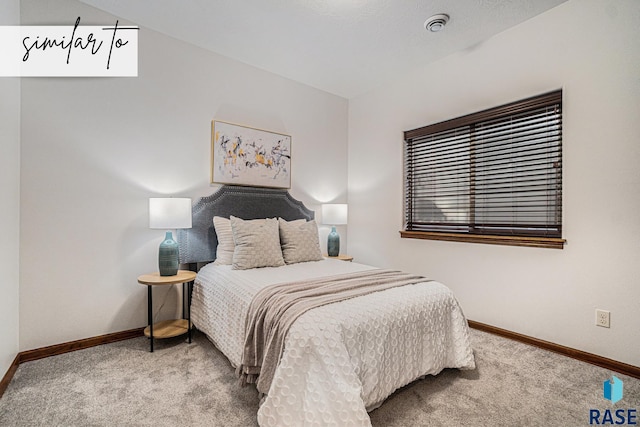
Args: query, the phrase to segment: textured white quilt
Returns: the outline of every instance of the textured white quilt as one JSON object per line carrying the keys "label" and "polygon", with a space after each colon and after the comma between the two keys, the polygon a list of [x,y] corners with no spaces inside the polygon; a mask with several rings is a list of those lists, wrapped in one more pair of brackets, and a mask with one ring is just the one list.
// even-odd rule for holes
{"label": "textured white quilt", "polygon": [[[344,425],[371,425],[367,411],[376,408],[395,390],[427,374],[435,375],[445,368],[473,369],[475,365],[465,318],[451,291],[440,283],[431,281],[387,290],[314,309],[301,316],[290,329],[285,341],[285,349],[270,389],[258,412],[258,421],[261,426]],[[199,272],[194,288],[191,312],[193,322],[227,357],[234,367],[240,365],[244,339],[245,317],[253,295],[262,287],[274,284],[372,269],[366,265],[326,259],[322,261],[248,270],[232,270],[230,266],[207,265]]]}

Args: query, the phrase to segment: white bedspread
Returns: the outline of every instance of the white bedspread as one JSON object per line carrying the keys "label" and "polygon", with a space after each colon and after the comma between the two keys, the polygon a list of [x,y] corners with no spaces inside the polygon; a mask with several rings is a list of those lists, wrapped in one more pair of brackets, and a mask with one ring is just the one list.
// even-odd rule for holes
{"label": "white bedspread", "polygon": [[[452,292],[440,283],[432,281],[387,290],[314,309],[301,316],[290,329],[285,341],[285,349],[270,390],[258,413],[258,421],[261,426],[343,425],[371,425],[367,411],[376,408],[395,390],[427,374],[436,374],[445,368],[473,369],[475,365],[466,320]],[[282,267],[247,270],[231,270],[231,266],[206,265],[199,273],[194,288],[191,312],[192,320],[228,358],[234,367],[240,364],[244,340],[245,317],[253,295],[261,288],[272,284],[366,270],[374,268],[360,264],[327,259],[323,261],[295,264]]]}

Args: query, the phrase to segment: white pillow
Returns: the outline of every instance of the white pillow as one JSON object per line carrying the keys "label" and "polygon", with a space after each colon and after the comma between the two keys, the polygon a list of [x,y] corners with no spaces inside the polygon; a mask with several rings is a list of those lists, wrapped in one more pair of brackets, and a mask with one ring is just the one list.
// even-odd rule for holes
{"label": "white pillow", "polygon": [[278,219],[273,218],[250,220],[243,220],[232,215],[230,219],[233,236],[235,246],[233,255],[232,268],[241,270],[262,267],[275,267],[285,265],[280,245]]}
{"label": "white pillow", "polygon": [[230,219],[214,216],[213,221],[218,241],[218,244],[216,252],[216,259],[214,262],[215,265],[231,265],[232,263],[233,255],[235,247]]}
{"label": "white pillow", "polygon": [[318,229],[315,221],[298,220],[289,222],[279,217],[279,222],[280,238],[284,260],[286,264],[292,264],[301,262],[318,261],[323,259],[319,243]]}

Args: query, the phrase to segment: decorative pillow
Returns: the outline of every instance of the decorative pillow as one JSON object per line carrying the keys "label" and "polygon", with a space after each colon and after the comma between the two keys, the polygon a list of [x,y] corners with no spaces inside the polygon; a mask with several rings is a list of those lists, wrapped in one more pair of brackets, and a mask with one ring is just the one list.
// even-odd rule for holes
{"label": "decorative pillow", "polygon": [[233,255],[235,247],[230,219],[214,216],[213,221],[218,241],[218,245],[217,247],[215,265],[231,265],[232,263]]}
{"label": "decorative pillow", "polygon": [[299,220],[288,222],[279,217],[279,222],[280,238],[284,260],[286,264],[290,264],[311,261],[318,261],[323,259],[319,243],[318,229],[315,221],[309,221]]}
{"label": "decorative pillow", "polygon": [[232,268],[240,270],[261,267],[275,267],[285,265],[280,245],[278,219],[274,218],[251,220],[243,220],[232,215],[230,219],[235,246],[232,263]]}

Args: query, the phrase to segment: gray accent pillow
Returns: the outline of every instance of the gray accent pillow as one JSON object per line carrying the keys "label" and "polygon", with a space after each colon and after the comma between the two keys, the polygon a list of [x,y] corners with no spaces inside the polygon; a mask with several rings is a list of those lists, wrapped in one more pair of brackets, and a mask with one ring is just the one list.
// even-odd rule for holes
{"label": "gray accent pillow", "polygon": [[250,220],[243,220],[232,215],[230,219],[233,236],[235,246],[233,255],[232,268],[240,270],[262,267],[275,267],[285,265],[280,244],[278,219],[273,218]]}
{"label": "gray accent pillow", "polygon": [[217,236],[218,244],[216,252],[216,259],[214,262],[215,265],[231,265],[232,263],[233,255],[235,247],[230,219],[214,216],[213,220],[215,231]]}
{"label": "gray accent pillow", "polygon": [[279,222],[280,238],[284,260],[286,264],[291,264],[310,261],[318,261],[323,259],[319,242],[318,229],[315,221],[309,221],[299,220],[288,222],[279,217]]}

